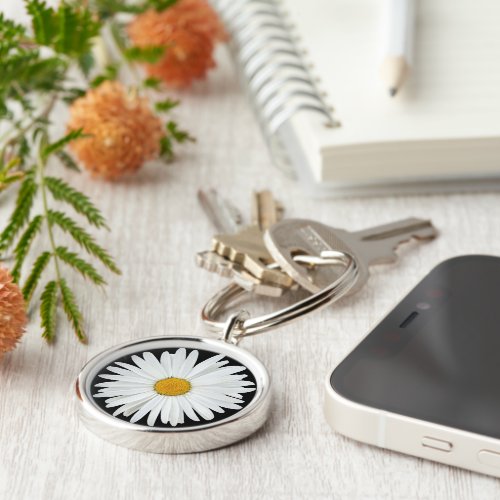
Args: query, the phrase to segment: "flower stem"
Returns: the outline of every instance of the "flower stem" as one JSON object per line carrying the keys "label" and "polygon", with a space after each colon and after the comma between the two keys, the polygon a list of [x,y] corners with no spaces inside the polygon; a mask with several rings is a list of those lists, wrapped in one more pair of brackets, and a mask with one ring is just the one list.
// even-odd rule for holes
{"label": "flower stem", "polygon": [[36,162],[37,164],[37,171],[39,180],[39,184],[42,196],[42,207],[47,228],[48,236],[54,263],[55,272],[58,284],[60,287],[61,275],[59,261],[56,251],[56,245],[52,225],[49,219],[49,211],[47,195],[47,190],[45,182],[45,174],[46,160],[43,159],[41,152],[43,141],[40,141],[38,146]]}

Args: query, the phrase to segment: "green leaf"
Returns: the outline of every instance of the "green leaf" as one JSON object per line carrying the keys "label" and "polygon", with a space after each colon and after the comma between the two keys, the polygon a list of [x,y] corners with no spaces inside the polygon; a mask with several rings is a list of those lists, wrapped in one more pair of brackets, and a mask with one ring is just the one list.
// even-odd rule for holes
{"label": "green leaf", "polygon": [[30,14],[32,22],[32,26],[36,42],[41,45],[49,45],[57,35],[57,20],[54,9],[47,6],[43,0],[29,0],[25,2],[26,4],[26,11]]}
{"label": "green leaf", "polygon": [[68,286],[64,278],[60,278],[59,283],[63,306],[65,312],[68,319],[72,326],[74,331],[78,338],[82,343],[86,343],[87,339],[83,327],[83,319],[80,311],[78,308],[74,294]]}
{"label": "green leaf", "polygon": [[161,112],[167,112],[178,106],[181,102],[178,100],[167,99],[162,101],[155,103],[155,107],[156,111]]}
{"label": "green leaf", "polygon": [[15,207],[10,217],[9,222],[0,235],[0,251],[3,251],[9,247],[18,233],[23,227],[29,218],[30,213],[37,190],[38,187],[33,177],[32,172],[30,172],[21,184],[15,204]]}
{"label": "green leaf", "polygon": [[21,269],[32,242],[35,237],[39,232],[41,228],[43,220],[43,215],[36,215],[31,221],[18,242],[14,251],[15,259],[15,265],[12,271],[12,275],[15,282],[19,281]]}
{"label": "green leaf", "polygon": [[91,48],[91,40],[99,33],[100,23],[89,9],[76,3],[61,2],[57,10],[48,6],[44,0],[26,0],[26,8],[31,17],[33,30],[36,42],[40,45],[48,46],[57,52],[76,58],[80,58],[89,52]]}
{"label": "green leaf", "polygon": [[63,165],[70,170],[78,172],[81,172],[81,170],[76,162],[66,151],[62,150],[55,152],[56,157],[60,160]]}
{"label": "green leaf", "polygon": [[88,77],[91,71],[95,64],[95,60],[93,55],[91,51],[84,53],[78,58],[78,65],[85,77]]}
{"label": "green leaf", "polygon": [[165,52],[165,47],[161,46],[140,47],[135,46],[125,49],[124,54],[125,58],[130,61],[148,63],[153,64],[159,61],[163,56]]}
{"label": "green leaf", "polygon": [[181,143],[188,141],[194,142],[195,140],[187,131],[179,130],[177,125],[174,121],[169,121],[166,125],[167,130],[169,134],[176,142]]}
{"label": "green leaf", "polygon": [[36,288],[43,272],[47,266],[52,256],[52,254],[48,251],[41,253],[34,263],[32,268],[30,274],[26,280],[22,289],[22,292],[26,302],[29,303]]}
{"label": "green leaf", "polygon": [[88,222],[98,228],[103,227],[109,229],[107,226],[104,218],[99,210],[86,195],[76,190],[61,179],[47,176],[45,178],[45,184],[54,198],[59,201],[63,201],[71,205],[75,211],[87,218]]}
{"label": "green leaf", "polygon": [[88,135],[84,134],[82,128],[76,130],[72,130],[62,138],[59,140],[44,147],[42,153],[42,157],[45,159],[49,157],[50,155],[62,150],[65,146],[69,144],[70,142],[79,138],[88,137]]}
{"label": "green leaf", "polygon": [[173,150],[173,145],[172,141],[169,137],[165,136],[163,136],[160,140],[160,156],[166,160],[170,160],[172,159],[174,155]]}
{"label": "green leaf", "polygon": [[58,226],[65,232],[71,235],[76,242],[89,253],[99,259],[108,269],[117,274],[121,274],[121,272],[108,252],[96,243],[93,237],[82,228],[75,223],[72,219],[60,211],[48,210],[48,218],[50,223]]}
{"label": "green leaf", "polygon": [[158,89],[162,82],[160,79],[153,77],[149,77],[143,80],[143,86],[147,88]]}
{"label": "green leaf", "polygon": [[147,4],[158,12],[161,12],[171,7],[176,4],[179,0],[147,0]]}
{"label": "green leaf", "polygon": [[92,265],[79,257],[76,253],[72,252],[66,247],[60,246],[56,248],[56,255],[64,262],[75,269],[77,271],[85,278],[87,278],[97,285],[105,285],[106,283],[104,279]]}
{"label": "green leaf", "polygon": [[58,297],[58,289],[56,281],[49,281],[46,285],[41,295],[40,309],[41,325],[43,330],[41,336],[50,342],[54,339],[56,331],[57,312],[56,309]]}
{"label": "green leaf", "polygon": [[118,65],[108,65],[101,74],[96,76],[90,83],[90,87],[97,87],[107,80],[115,80],[117,76],[118,72]]}

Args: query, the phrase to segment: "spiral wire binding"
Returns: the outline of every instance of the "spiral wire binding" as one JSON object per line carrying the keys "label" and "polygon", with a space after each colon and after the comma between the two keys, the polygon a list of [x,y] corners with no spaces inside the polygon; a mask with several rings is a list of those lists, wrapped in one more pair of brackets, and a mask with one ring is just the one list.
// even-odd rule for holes
{"label": "spiral wire binding", "polygon": [[281,127],[298,112],[307,111],[321,115],[326,127],[334,127],[338,125],[314,80],[292,34],[292,28],[285,22],[286,16],[276,0],[210,0],[213,6],[221,17],[231,38],[231,51],[237,63],[239,75],[245,87],[274,162],[280,168],[290,173],[290,161],[278,133]]}

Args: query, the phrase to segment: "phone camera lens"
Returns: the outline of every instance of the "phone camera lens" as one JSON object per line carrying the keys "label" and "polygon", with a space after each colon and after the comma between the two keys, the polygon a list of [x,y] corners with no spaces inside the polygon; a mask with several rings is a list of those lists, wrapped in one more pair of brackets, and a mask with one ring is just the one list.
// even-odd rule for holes
{"label": "phone camera lens", "polygon": [[430,304],[426,302],[420,302],[416,304],[416,307],[420,310],[427,310],[431,308],[431,304]]}

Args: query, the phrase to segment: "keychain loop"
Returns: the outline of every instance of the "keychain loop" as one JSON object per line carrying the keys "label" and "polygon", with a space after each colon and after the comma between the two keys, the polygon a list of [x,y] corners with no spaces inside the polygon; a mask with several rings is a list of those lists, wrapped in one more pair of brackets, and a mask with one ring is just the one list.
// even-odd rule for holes
{"label": "keychain loop", "polygon": [[240,330],[245,320],[249,319],[250,315],[246,310],[240,310],[240,311],[229,316],[224,324],[221,339],[226,342],[237,344],[239,340],[238,336],[233,334],[235,329],[240,328]]}
{"label": "keychain loop", "polygon": [[[216,319],[234,303],[249,292],[234,283],[227,286],[214,295],[205,305],[202,310],[201,317],[209,331],[222,333],[224,338],[228,335],[232,342],[237,342],[243,337],[257,334],[291,322],[308,313],[332,303],[344,296],[356,282],[358,275],[358,266],[356,260],[349,254],[342,252],[335,252],[335,263],[342,261],[346,268],[342,275],[330,285],[318,292],[296,303],[271,313],[252,318],[248,317],[244,319],[240,316],[241,312],[230,316],[226,321],[221,322]],[[322,255],[326,259],[332,255]]]}

